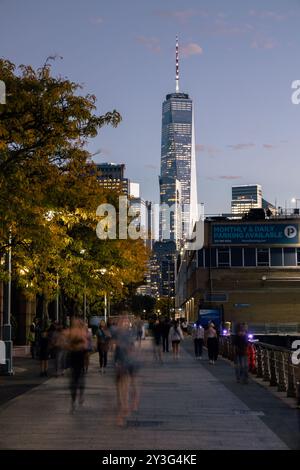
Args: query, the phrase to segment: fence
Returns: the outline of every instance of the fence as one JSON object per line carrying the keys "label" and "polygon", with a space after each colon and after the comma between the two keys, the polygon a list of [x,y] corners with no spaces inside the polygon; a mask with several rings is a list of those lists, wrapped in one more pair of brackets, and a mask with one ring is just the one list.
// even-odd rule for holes
{"label": "fence", "polygon": [[[298,407],[300,407],[300,365],[294,365],[292,362],[292,352],[288,349],[259,342],[254,342],[249,344],[248,350],[249,360],[249,371],[265,381],[272,387],[277,387],[278,392],[285,392],[287,397],[291,397],[296,398]],[[221,336],[219,342],[219,350],[221,355],[234,362],[235,356],[234,346],[231,337]]]}

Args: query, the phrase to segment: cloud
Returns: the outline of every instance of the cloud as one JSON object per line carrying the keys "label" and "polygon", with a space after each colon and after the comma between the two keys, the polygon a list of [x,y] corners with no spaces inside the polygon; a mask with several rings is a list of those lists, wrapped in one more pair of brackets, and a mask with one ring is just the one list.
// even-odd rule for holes
{"label": "cloud", "polygon": [[263,10],[259,11],[255,10],[250,10],[249,12],[249,16],[254,17],[261,19],[268,19],[276,21],[282,21],[286,19],[290,16],[290,13],[277,13],[279,12],[268,10],[270,11]]}
{"label": "cloud", "polygon": [[272,38],[268,38],[261,35],[258,35],[252,40],[251,44],[251,48],[254,49],[270,50],[273,49],[278,46],[278,45],[277,41]]}
{"label": "cloud", "polygon": [[182,23],[186,22],[191,18],[196,16],[207,17],[208,13],[204,10],[192,9],[188,9],[184,10],[159,10],[155,11],[154,15],[164,18],[174,19]]}
{"label": "cloud", "polygon": [[182,57],[188,57],[192,55],[198,55],[203,53],[203,49],[202,48],[199,44],[195,43],[190,43],[182,46],[180,46],[180,50]]}
{"label": "cloud", "polygon": [[228,36],[241,35],[249,33],[253,31],[253,26],[247,23],[245,24],[236,25],[231,23],[227,21],[222,17],[220,17],[215,20],[214,24],[210,27],[208,32],[212,33],[213,34],[224,36]]}
{"label": "cloud", "polygon": [[223,176],[219,176],[219,179],[228,180],[235,180],[243,178],[241,176],[233,175],[221,175]]}
{"label": "cloud", "polygon": [[228,147],[234,150],[243,150],[251,148],[255,146],[255,144],[253,143],[240,143],[236,144],[228,145]]}
{"label": "cloud", "polygon": [[99,16],[97,17],[90,18],[90,23],[97,25],[102,24],[104,21],[102,17]]}
{"label": "cloud", "polygon": [[196,144],[195,147],[196,152],[199,153],[208,153],[209,156],[212,157],[216,156],[220,151],[219,149],[211,145],[208,145]]}
{"label": "cloud", "polygon": [[160,43],[159,45],[159,40],[156,38],[151,38],[143,36],[137,36],[136,38],[136,42],[140,44],[145,46],[146,48],[152,52],[157,53],[159,53],[161,50]]}
{"label": "cloud", "polygon": [[276,145],[272,144],[263,144],[263,148],[268,149],[272,149],[276,148]]}

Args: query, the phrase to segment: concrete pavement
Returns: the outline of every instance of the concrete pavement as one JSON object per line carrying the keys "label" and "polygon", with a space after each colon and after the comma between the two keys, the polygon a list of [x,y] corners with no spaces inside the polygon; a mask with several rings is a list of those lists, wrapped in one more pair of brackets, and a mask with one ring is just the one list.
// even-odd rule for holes
{"label": "concrete pavement", "polygon": [[[138,449],[158,450],[163,449],[197,450],[206,449],[288,449],[288,445],[263,421],[265,412],[260,409],[259,402],[248,406],[241,395],[228,388],[218,376],[218,370],[225,366],[234,383],[233,371],[229,364],[220,361],[214,366],[209,366],[205,358],[202,363],[195,360],[189,352],[191,347],[190,339],[186,339],[186,350],[182,349],[180,359],[175,362],[170,353],[164,356],[164,363],[161,365],[153,361],[151,339],[142,342],[141,355],[144,365],[140,372],[141,396],[140,409],[129,417],[125,427],[116,426],[116,395],[114,379],[114,370],[111,362],[106,374],[100,376],[97,355],[93,355],[86,382],[85,404],[73,414],[70,413],[70,400],[67,377],[51,378],[38,386],[0,406],[0,449],[85,449],[89,450]],[[238,385],[247,388],[247,394],[258,385],[252,382],[248,385]]]}

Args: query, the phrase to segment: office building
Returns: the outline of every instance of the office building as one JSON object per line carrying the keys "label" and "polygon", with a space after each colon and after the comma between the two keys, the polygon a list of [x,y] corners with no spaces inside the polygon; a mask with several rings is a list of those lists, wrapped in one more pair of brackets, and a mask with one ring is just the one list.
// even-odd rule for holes
{"label": "office building", "polygon": [[128,196],[130,193],[130,181],[124,176],[125,168],[125,164],[105,163],[101,163],[96,165],[98,173],[97,178],[99,182],[104,189],[107,190],[117,191],[124,195]]}
{"label": "office building", "polygon": [[[171,93],[167,95],[162,107],[162,126],[161,149],[161,172],[159,180],[160,186],[160,203],[163,208],[160,218],[160,240],[175,240],[188,238],[192,230],[194,223],[198,220],[197,205],[197,195],[196,172],[194,118],[193,103],[188,94],[179,92],[179,70],[178,47],[178,38],[176,41],[176,84],[175,93]],[[174,215],[168,221],[166,216],[167,212],[166,207],[170,208],[174,207]],[[181,208],[177,211],[177,203]]]}
{"label": "office building", "polygon": [[232,187],[232,195],[231,208],[232,214],[241,215],[249,212],[250,209],[258,208],[262,208],[262,189],[261,185],[255,184],[251,184],[247,185],[238,185]]}

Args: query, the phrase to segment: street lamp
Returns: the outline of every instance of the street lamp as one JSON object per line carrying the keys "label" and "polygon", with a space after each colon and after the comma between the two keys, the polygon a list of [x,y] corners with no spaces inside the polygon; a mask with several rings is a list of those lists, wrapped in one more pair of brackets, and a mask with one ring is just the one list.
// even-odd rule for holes
{"label": "street lamp", "polygon": [[[86,283],[85,283],[84,287],[84,291],[83,308],[83,312],[84,322],[86,322],[86,305],[87,301],[86,296]],[[87,250],[83,249],[80,251],[80,255],[81,253],[84,257],[84,255],[86,251]]]}
{"label": "street lamp", "polygon": [[298,205],[297,207],[297,202],[300,201],[300,198],[295,198],[294,196],[291,200],[292,203],[295,203],[295,207],[296,211],[295,211],[297,214]]}
{"label": "street lamp", "polygon": [[[107,318],[107,294],[105,290],[104,295],[104,320],[106,324]],[[102,269],[97,269],[93,272],[100,272],[101,275],[104,275],[107,271],[107,269],[105,268],[100,268]]]}
{"label": "street lamp", "polygon": [[11,262],[12,253],[11,249],[12,239],[10,232],[9,239],[8,250],[6,254],[6,259],[5,261],[6,265],[6,269],[8,273],[8,281],[4,284],[3,315],[3,338],[5,345],[5,359],[6,361],[4,375],[13,375],[12,353],[13,345],[11,338],[11,281],[11,275],[12,271]]}

